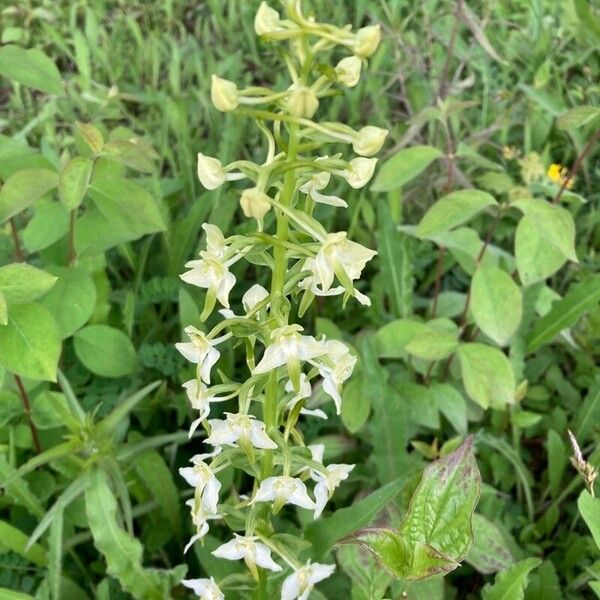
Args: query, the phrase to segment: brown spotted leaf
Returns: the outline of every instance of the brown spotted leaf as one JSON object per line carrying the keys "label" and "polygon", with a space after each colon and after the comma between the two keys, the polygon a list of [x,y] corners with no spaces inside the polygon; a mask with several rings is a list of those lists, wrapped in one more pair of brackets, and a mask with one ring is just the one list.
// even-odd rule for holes
{"label": "brown spotted leaf", "polygon": [[472,517],[479,498],[481,483],[481,477],[474,457],[472,437],[470,435],[456,451],[432,463],[425,469],[420,483],[411,499],[407,513],[398,530],[383,528],[363,529],[344,539],[341,543],[356,543],[371,553],[384,568],[397,577],[409,580],[423,579],[434,575],[446,573],[456,568],[469,551],[473,540]]}

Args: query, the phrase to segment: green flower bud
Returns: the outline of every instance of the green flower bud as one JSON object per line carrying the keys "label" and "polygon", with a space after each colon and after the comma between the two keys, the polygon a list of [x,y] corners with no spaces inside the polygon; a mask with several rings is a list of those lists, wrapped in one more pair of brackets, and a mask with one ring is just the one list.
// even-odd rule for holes
{"label": "green flower bud", "polygon": [[281,21],[279,13],[268,5],[264,0],[260,5],[254,20],[254,28],[257,34],[257,35],[267,37],[271,34],[283,31],[282,30]]}
{"label": "green flower bud", "polygon": [[356,86],[360,78],[362,62],[358,56],[350,56],[339,61],[335,68],[336,74],[339,81],[345,86],[350,88]]}
{"label": "green flower bud", "polygon": [[211,95],[211,99],[215,107],[222,112],[229,112],[235,110],[239,103],[239,96],[236,84],[225,79],[220,78],[213,74],[212,76]]}
{"label": "green flower bud", "polygon": [[315,113],[319,105],[319,101],[315,93],[311,88],[298,86],[294,84],[289,88],[290,94],[286,103],[287,110],[292,115],[298,117],[311,118]]}
{"label": "green flower bud", "polygon": [[360,155],[367,157],[376,154],[381,148],[389,132],[388,130],[373,126],[366,126],[355,133],[355,138],[352,145],[355,152]]}
{"label": "green flower bud", "polygon": [[354,51],[356,55],[362,58],[366,58],[372,55],[376,51],[381,39],[380,25],[374,25],[361,28],[357,31],[353,46]]}
{"label": "green flower bud", "polygon": [[256,219],[261,229],[264,217],[271,207],[270,197],[257,187],[253,187],[243,191],[240,201],[240,204],[243,212],[246,217]]}

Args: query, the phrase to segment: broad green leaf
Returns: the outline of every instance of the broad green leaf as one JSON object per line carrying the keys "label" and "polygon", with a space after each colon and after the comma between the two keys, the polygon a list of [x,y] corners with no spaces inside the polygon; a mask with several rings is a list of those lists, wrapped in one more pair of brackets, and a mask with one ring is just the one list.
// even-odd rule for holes
{"label": "broad green leaf", "polygon": [[31,490],[27,482],[20,477],[16,469],[8,463],[6,456],[0,453],[0,487],[4,488],[4,495],[9,498],[16,504],[22,505],[33,515],[39,518],[43,517],[45,511],[36,495]]}
{"label": "broad green leaf", "polygon": [[371,409],[369,398],[363,394],[363,382],[358,378],[354,378],[350,383],[344,386],[342,397],[341,419],[345,426],[351,433],[355,433],[361,429],[368,419]]}
{"label": "broad green leaf", "polygon": [[584,126],[600,117],[600,108],[588,105],[583,105],[568,110],[558,117],[556,123],[558,128],[568,130]]}
{"label": "broad green leaf", "polygon": [[381,600],[386,597],[386,591],[392,580],[391,576],[379,567],[375,560],[369,556],[361,552],[359,546],[343,545],[336,552],[338,563],[343,571],[349,576],[352,581],[352,600],[357,600],[357,592],[362,593],[358,598],[361,600]]}
{"label": "broad green leaf", "polygon": [[478,190],[460,190],[449,194],[438,200],[424,215],[416,229],[416,236],[423,238],[431,238],[441,233],[463,224],[488,207],[496,204],[495,199],[489,193]]}
{"label": "broad green leaf", "polygon": [[61,343],[56,324],[51,314],[43,307],[36,304],[20,304],[11,306],[7,325],[0,328],[0,364],[11,372],[24,377],[35,380],[56,381],[57,365],[61,350]]}
{"label": "broad green leaf", "polygon": [[467,394],[477,403],[484,408],[491,406],[494,408],[503,409],[505,405],[514,403],[516,387],[514,374],[510,363],[505,354],[498,349],[481,343],[466,343],[459,346],[458,355],[461,366],[463,382]]}
{"label": "broad green leaf", "polygon": [[37,48],[26,49],[13,45],[7,45],[0,48],[0,74],[11,80],[36,89],[46,93],[61,96],[65,95],[60,73],[53,61]]}
{"label": "broad green leaf", "polygon": [[478,571],[483,574],[489,574],[498,572],[508,568],[515,562],[510,551],[497,526],[482,515],[476,513],[473,516],[473,531],[474,539],[473,544],[465,560]]}
{"label": "broad green leaf", "polygon": [[410,238],[404,233],[399,230],[393,220],[388,205],[382,200],[378,205],[379,239],[378,250],[382,274],[387,283],[385,292],[390,302],[393,314],[398,317],[405,317],[410,315],[412,311],[412,301],[414,281],[413,276],[412,246]]}
{"label": "broad green leaf", "polygon": [[15,591],[11,589],[4,588],[0,588],[0,598],[3,600],[35,600],[33,596],[23,593]]}
{"label": "broad green leaf", "polygon": [[427,466],[420,482],[411,499],[407,513],[399,529],[377,528],[360,530],[345,539],[345,543],[357,543],[374,556],[381,566],[397,577],[409,580],[416,580],[448,572],[456,568],[468,552],[473,540],[472,517],[480,495],[481,479],[472,448],[473,439],[469,436],[457,450]]}
{"label": "broad green leaf", "polygon": [[497,574],[495,580],[494,584],[486,584],[482,590],[482,600],[524,600],[524,592],[527,585],[527,577],[530,571],[537,567],[542,561],[537,558],[528,558]]}
{"label": "broad green leaf", "polygon": [[57,173],[49,169],[33,168],[35,169],[23,169],[16,172],[7,179],[0,190],[0,224],[6,221],[35,203],[40,198],[58,185],[58,177]]}
{"label": "broad green leaf", "polygon": [[566,295],[561,299],[553,303],[551,310],[535,324],[527,339],[527,351],[532,352],[550,341],[562,330],[575,324],[581,316],[595,308],[600,301],[600,275],[593,275],[576,284],[572,285]]}
{"label": "broad green leaf", "polygon": [[5,295],[0,291],[0,326],[5,326],[8,322],[8,307]]}
{"label": "broad green leaf", "polygon": [[92,315],[96,302],[96,288],[91,276],[83,266],[75,267],[52,267],[51,272],[59,278],[52,290],[45,296],[41,302],[51,313],[55,319],[62,339],[68,338],[85,325]]}
{"label": "broad green leaf", "polygon": [[534,573],[530,574],[529,581],[526,591],[526,600],[564,600],[564,595],[561,590],[560,583],[556,570],[553,564],[550,560],[544,560]]}
{"label": "broad green leaf", "polygon": [[2,540],[2,546],[26,558],[33,563],[42,567],[47,565],[48,561],[46,550],[37,543],[26,551],[28,536],[20,530],[8,523],[0,520],[0,540]]}
{"label": "broad green leaf", "polygon": [[458,332],[449,332],[441,330],[431,326],[426,326],[424,330],[418,333],[406,344],[405,348],[408,353],[421,359],[431,361],[445,358],[455,351],[458,346]]}
{"label": "broad green leaf", "polygon": [[63,426],[65,425],[63,415],[69,411],[67,401],[63,393],[47,390],[43,390],[35,396],[31,402],[31,406],[32,418],[36,426],[40,429],[50,429]]}
{"label": "broad green leaf", "polygon": [[22,231],[22,237],[24,245],[28,252],[34,253],[44,249],[50,246],[67,234],[69,227],[69,214],[63,205],[57,201],[48,201],[42,200],[36,204],[34,215]]}
{"label": "broad green leaf", "polygon": [[576,439],[583,441],[587,440],[590,433],[595,425],[600,422],[600,374],[597,374],[593,382],[590,386],[582,405],[576,412],[575,423],[573,430],[575,434]]}
{"label": "broad green leaf", "polygon": [[77,332],[74,337],[75,352],[83,364],[92,372],[103,377],[120,377],[130,374],[137,369],[137,357],[134,346],[126,335],[120,330],[104,325],[90,325]]}
{"label": "broad green leaf", "polygon": [[129,593],[137,600],[163,600],[171,598],[170,590],[181,578],[185,573],[185,567],[181,566],[168,571],[155,569],[147,569],[142,566],[143,548],[140,542],[121,529],[117,522],[117,503],[109,485],[107,476],[96,467],[89,473],[90,483],[85,492],[86,506],[90,529],[96,547],[102,554],[106,561],[107,573],[118,580],[124,590]]}
{"label": "broad green leaf", "polygon": [[112,140],[106,143],[102,149],[102,154],[108,158],[115,160],[126,166],[141,172],[152,173],[155,169],[155,162],[157,155],[153,148],[146,142],[138,138],[132,138],[130,139],[122,139]]}
{"label": "broad green leaf", "polygon": [[471,285],[471,311],[475,321],[481,331],[501,346],[506,345],[517,329],[521,321],[523,309],[521,291],[509,275],[504,271],[496,267],[488,267],[480,266],[475,272]]}
{"label": "broad green leaf", "polygon": [[430,392],[435,403],[438,409],[454,428],[458,434],[466,435],[468,426],[466,401],[460,392],[450,384],[433,382],[429,387]]}
{"label": "broad green leaf", "polygon": [[580,495],[577,503],[579,511],[590,531],[598,549],[600,550],[600,498],[592,497],[590,493],[586,490],[583,490]]}
{"label": "broad green leaf", "polygon": [[544,200],[529,198],[515,200],[510,204],[517,208],[527,217],[531,220],[537,229],[540,237],[557,250],[567,259],[578,262],[575,247],[575,226],[571,214],[564,208]]}
{"label": "broad green leaf", "polygon": [[388,159],[382,166],[374,182],[371,187],[372,190],[378,192],[394,190],[400,188],[422,172],[435,160],[444,155],[441,151],[434,147],[421,145],[422,146],[415,146],[401,150]]}
{"label": "broad green leaf", "polygon": [[355,502],[351,506],[337,510],[334,514],[328,517],[319,519],[309,524],[305,530],[305,538],[313,544],[313,558],[317,560],[322,557],[341,539],[371,522],[394,498],[400,490],[404,481],[400,479],[388,483],[365,497]]}
{"label": "broad green leaf", "polygon": [[533,102],[551,115],[556,117],[563,113],[566,107],[561,99],[539,89],[523,84],[519,84],[519,86]]}
{"label": "broad green leaf", "polygon": [[385,358],[403,358],[406,354],[405,347],[416,335],[425,331],[426,327],[424,323],[413,319],[404,318],[392,321],[379,329],[374,338],[375,347],[379,356]]}
{"label": "broad green leaf", "polygon": [[85,157],[73,157],[63,168],[59,177],[58,189],[60,198],[63,204],[67,210],[73,210],[79,207],[85,196],[89,183],[94,163],[92,159]]}
{"label": "broad green leaf", "polygon": [[548,278],[560,269],[567,260],[562,252],[549,242],[541,235],[535,221],[524,215],[517,226],[515,237],[515,257],[520,280],[524,286],[528,286]]}
{"label": "broad green leaf", "polygon": [[15,391],[0,389],[0,428],[2,428],[14,418],[23,414],[23,410],[22,401]]}
{"label": "broad green leaf", "polygon": [[111,222],[116,231],[123,229],[129,233],[129,239],[136,239],[146,234],[164,230],[166,226],[163,217],[155,200],[144,188],[130,180],[107,174],[105,169],[94,173],[89,188],[89,192],[96,206],[103,216]]}
{"label": "broad green leaf", "polygon": [[32,302],[45,294],[50,290],[57,280],[55,276],[33,266],[23,263],[14,263],[0,267],[0,290],[9,304],[23,304]]}

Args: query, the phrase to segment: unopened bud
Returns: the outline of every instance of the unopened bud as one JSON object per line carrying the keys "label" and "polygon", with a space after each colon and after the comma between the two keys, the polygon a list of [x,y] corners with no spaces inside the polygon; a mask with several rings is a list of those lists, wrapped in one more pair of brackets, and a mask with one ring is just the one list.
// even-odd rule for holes
{"label": "unopened bud", "polygon": [[229,112],[235,110],[239,103],[239,99],[238,90],[236,84],[230,81],[220,78],[213,74],[212,76],[211,95],[211,99],[215,107],[222,112]]}
{"label": "unopened bud", "polygon": [[389,132],[388,130],[373,126],[365,126],[357,132],[352,145],[355,152],[360,155],[367,157],[377,153],[381,148]]}
{"label": "unopened bud", "polygon": [[260,5],[254,19],[254,28],[257,35],[264,36],[281,31],[281,21],[279,13],[268,5],[264,0]]}
{"label": "unopened bud", "polygon": [[256,187],[244,190],[240,200],[240,204],[244,214],[247,218],[255,218],[262,228],[262,222],[264,217],[271,207],[270,199],[265,193]]}
{"label": "unopened bud", "polygon": [[345,86],[350,88],[356,86],[360,78],[362,62],[358,56],[350,56],[339,61],[335,68],[336,74],[339,81]]}
{"label": "unopened bud", "polygon": [[366,185],[373,175],[377,161],[377,158],[368,158],[358,157],[351,160],[347,169],[343,172],[343,176],[350,186],[356,189],[361,188]]}
{"label": "unopened bud", "polygon": [[198,153],[197,158],[197,172],[199,180],[204,187],[209,190],[213,190],[221,186],[227,178],[221,162],[215,158],[203,155],[202,153]]}
{"label": "unopened bud", "polygon": [[287,100],[287,111],[293,116],[302,118],[311,118],[316,111],[319,105],[319,101],[314,91],[308,87],[299,87],[294,84],[290,88],[290,94]]}
{"label": "unopened bud", "polygon": [[356,55],[362,58],[366,58],[372,55],[376,51],[381,39],[380,25],[366,26],[358,30],[355,38],[353,48]]}

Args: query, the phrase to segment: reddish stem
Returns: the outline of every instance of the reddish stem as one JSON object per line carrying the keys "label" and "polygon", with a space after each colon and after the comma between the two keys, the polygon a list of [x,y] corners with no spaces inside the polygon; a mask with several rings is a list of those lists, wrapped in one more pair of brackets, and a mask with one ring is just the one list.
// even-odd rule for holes
{"label": "reddish stem", "polygon": [[30,404],[27,392],[20,377],[15,374],[14,378],[21,397],[24,409],[24,412],[28,421],[35,450],[38,454],[43,451],[35,424],[33,423]]}

